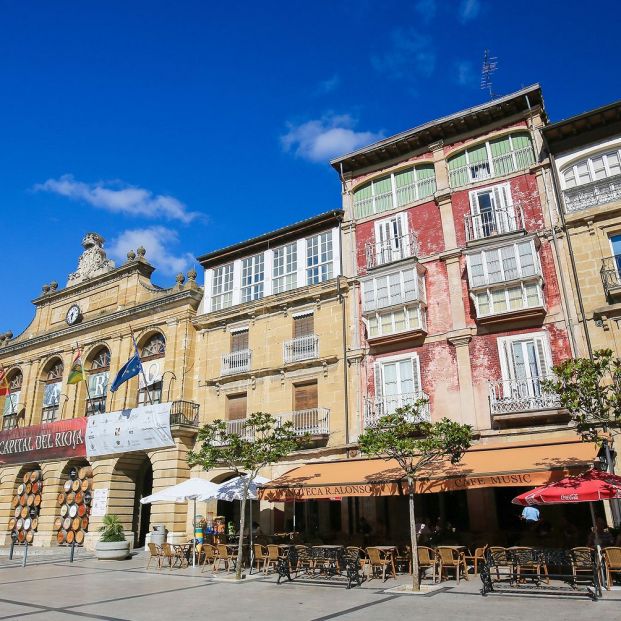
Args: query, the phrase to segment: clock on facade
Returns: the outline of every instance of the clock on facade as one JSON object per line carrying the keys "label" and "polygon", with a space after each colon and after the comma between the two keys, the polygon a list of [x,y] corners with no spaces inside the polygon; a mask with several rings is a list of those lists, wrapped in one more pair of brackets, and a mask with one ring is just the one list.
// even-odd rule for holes
{"label": "clock on facade", "polygon": [[81,316],[81,312],[79,306],[74,304],[68,310],[66,316],[66,324],[71,325],[77,323]]}

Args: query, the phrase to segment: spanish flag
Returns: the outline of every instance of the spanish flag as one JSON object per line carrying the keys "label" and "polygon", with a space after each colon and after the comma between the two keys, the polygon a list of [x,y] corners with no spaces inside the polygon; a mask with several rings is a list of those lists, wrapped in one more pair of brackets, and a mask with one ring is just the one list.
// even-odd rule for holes
{"label": "spanish flag", "polygon": [[10,390],[9,384],[7,378],[7,373],[3,366],[0,365],[0,396],[5,396],[9,394]]}
{"label": "spanish flag", "polygon": [[70,370],[69,375],[67,382],[69,384],[76,384],[81,381],[85,381],[86,379],[82,362],[80,349],[78,348],[73,362]]}

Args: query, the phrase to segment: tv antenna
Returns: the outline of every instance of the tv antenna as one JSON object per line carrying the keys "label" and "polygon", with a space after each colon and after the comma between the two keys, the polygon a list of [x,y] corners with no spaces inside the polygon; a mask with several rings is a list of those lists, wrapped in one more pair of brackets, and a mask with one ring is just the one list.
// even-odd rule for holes
{"label": "tv antenna", "polygon": [[481,73],[481,90],[489,90],[490,99],[493,99],[495,96],[493,91],[492,78],[493,73],[497,70],[497,57],[490,56],[490,51],[485,49]]}

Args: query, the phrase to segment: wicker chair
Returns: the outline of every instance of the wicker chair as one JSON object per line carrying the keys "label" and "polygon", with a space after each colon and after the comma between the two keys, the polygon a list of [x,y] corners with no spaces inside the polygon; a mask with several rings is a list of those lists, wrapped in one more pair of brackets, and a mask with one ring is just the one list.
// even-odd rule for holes
{"label": "wicker chair", "polygon": [[271,566],[275,569],[277,565],[281,555],[279,546],[274,544],[268,544],[267,549],[268,555],[264,562],[264,574],[267,574]]}
{"label": "wicker chair", "polygon": [[365,551],[361,547],[355,546],[347,546],[346,550],[347,554],[358,557],[359,561],[360,568],[364,576],[365,568],[368,562],[368,558]]}
{"label": "wicker chair", "polygon": [[456,581],[459,586],[460,576],[463,570],[464,577],[467,581],[469,578],[464,552],[452,547],[442,546],[438,546],[437,551],[439,558],[439,568],[440,582],[441,582],[446,572],[451,569],[455,571]]}
{"label": "wicker chair", "polygon": [[591,581],[593,574],[593,549],[588,547],[573,547],[571,551],[572,572],[574,583],[576,583],[580,577],[580,574],[584,574],[584,579]]}
{"label": "wicker chair", "polygon": [[424,571],[430,568],[432,569],[432,576],[434,585],[436,581],[436,575],[439,564],[439,560],[435,550],[429,547],[423,546],[417,546],[417,550],[419,573],[419,580],[420,580]]}
{"label": "wicker chair", "polygon": [[398,568],[406,566],[409,574],[412,574],[412,556],[410,546],[406,545],[398,548],[395,558],[396,567]]}
{"label": "wicker chair", "polygon": [[621,547],[607,547],[603,549],[603,554],[606,577],[606,589],[610,590],[614,576],[613,574],[621,574]]}
{"label": "wicker chair", "polygon": [[216,571],[216,564],[219,570],[221,562],[224,565],[226,570],[230,572],[232,566],[234,567],[237,560],[237,555],[230,552],[228,547],[224,544],[218,544],[217,549],[218,555],[217,553],[216,561],[214,565],[214,571]]}
{"label": "wicker chair", "polygon": [[533,558],[532,548],[528,547],[514,547],[511,551],[515,554],[516,560],[515,566],[516,576],[518,582],[526,580],[523,574],[524,570],[530,574],[530,577],[534,577],[538,580],[540,580],[543,572],[547,585],[550,582],[546,563],[539,557]]}
{"label": "wicker chair", "polygon": [[168,560],[170,571],[178,562],[181,568],[185,562],[187,565],[187,559],[183,556],[182,549],[174,547],[168,543],[163,543],[161,547],[162,553],[162,558]]}
{"label": "wicker chair", "polygon": [[163,553],[161,547],[154,543],[148,543],[149,558],[145,569],[149,569],[150,564],[154,558],[156,560],[158,569],[161,569],[162,564]]}
{"label": "wicker chair", "polygon": [[485,556],[485,552],[487,548],[487,545],[485,546],[475,548],[474,554],[471,553],[465,554],[465,558],[466,562],[472,562],[474,569],[474,573],[478,575],[478,564],[484,560]]}
{"label": "wicker chair", "polygon": [[489,546],[488,551],[493,555],[494,559],[494,563],[496,567],[496,573],[497,581],[500,581],[500,567],[504,567],[508,568],[508,575],[509,577],[513,575],[513,564],[511,563],[507,554],[507,549],[503,547],[499,546]]}
{"label": "wicker chair", "polygon": [[254,558],[253,560],[257,570],[263,569],[265,565],[266,560],[268,557],[268,553],[267,548],[263,545],[259,543],[255,543],[253,546]]}
{"label": "wicker chair", "polygon": [[370,547],[366,550],[368,558],[368,564],[370,568],[369,573],[369,581],[375,576],[377,570],[381,571],[384,583],[387,579],[386,574],[388,569],[392,575],[392,577],[396,579],[396,574],[393,554],[389,552],[387,553],[383,552],[377,548]]}
{"label": "wicker chair", "polygon": [[203,562],[201,570],[201,574],[204,571],[206,566],[210,564],[212,565],[212,570],[215,571],[216,569],[215,565],[217,558],[216,549],[214,545],[208,544],[203,544],[202,550],[203,556]]}

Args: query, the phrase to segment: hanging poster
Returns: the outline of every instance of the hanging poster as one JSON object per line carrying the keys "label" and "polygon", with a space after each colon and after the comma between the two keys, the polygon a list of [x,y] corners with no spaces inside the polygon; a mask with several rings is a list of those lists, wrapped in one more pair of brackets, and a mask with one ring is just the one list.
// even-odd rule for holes
{"label": "hanging poster", "polygon": [[109,488],[100,488],[94,490],[92,495],[91,514],[90,512],[91,517],[101,517],[107,514],[108,496]]}
{"label": "hanging poster", "polygon": [[107,455],[133,451],[146,450],[174,446],[170,425],[170,413],[172,403],[167,403],[140,406],[136,408],[103,413],[88,418],[86,433],[86,452],[88,457]]}
{"label": "hanging poster", "polygon": [[162,372],[161,368],[162,360],[157,359],[155,360],[145,361],[143,364],[144,374],[139,374],[139,388],[141,389],[145,387],[145,376],[146,378],[146,385],[151,386],[162,381]]}

